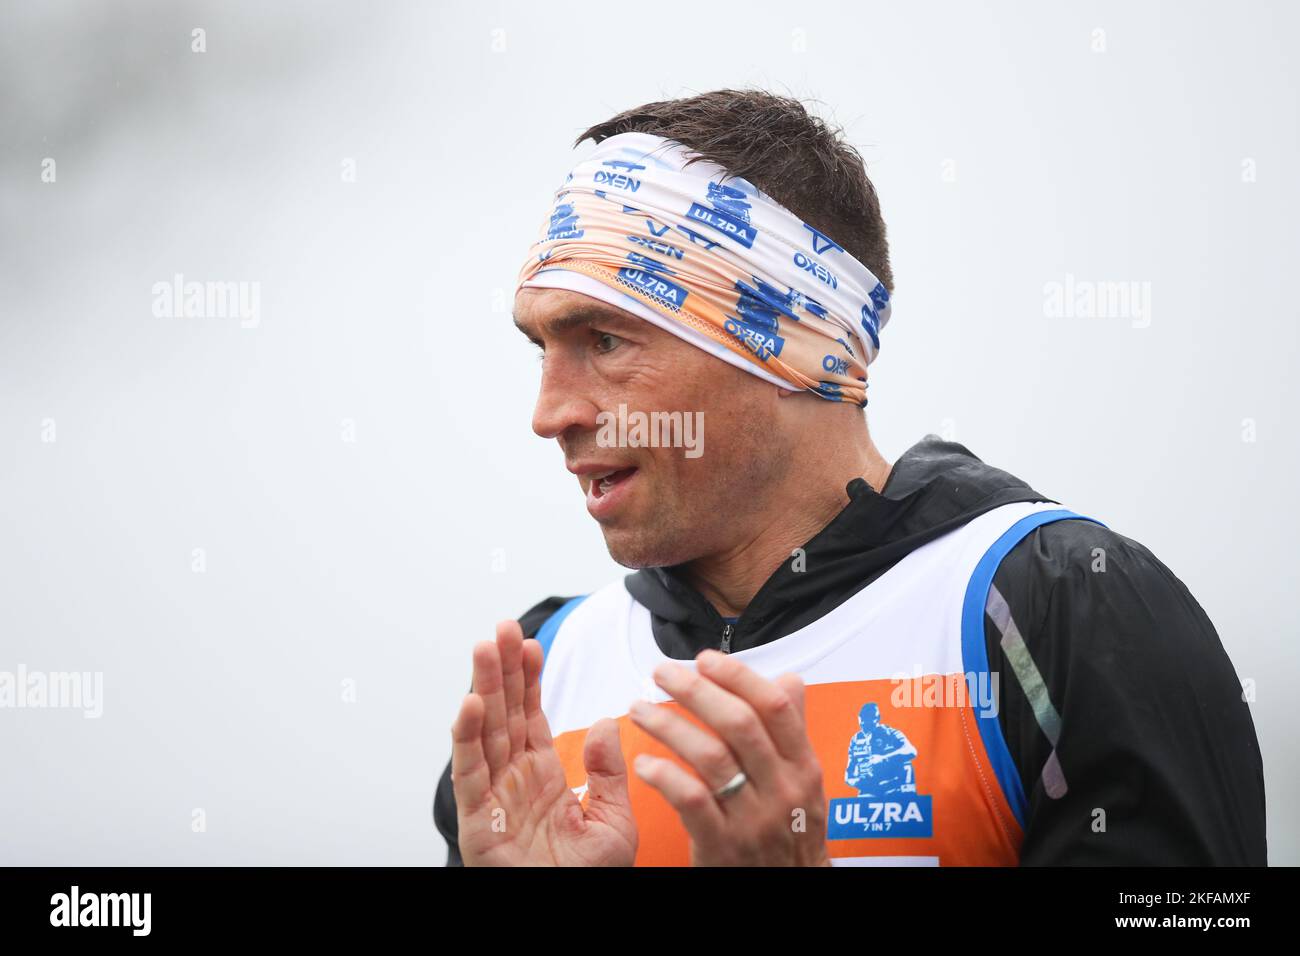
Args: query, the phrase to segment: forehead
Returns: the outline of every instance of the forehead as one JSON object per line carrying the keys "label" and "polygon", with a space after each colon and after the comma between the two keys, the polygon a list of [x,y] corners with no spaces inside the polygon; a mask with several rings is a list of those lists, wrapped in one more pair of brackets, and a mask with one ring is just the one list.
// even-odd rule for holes
{"label": "forehead", "polygon": [[536,340],[548,335],[558,335],[570,330],[599,325],[606,328],[630,327],[642,324],[642,320],[632,314],[594,298],[568,290],[540,288],[523,288],[518,291],[514,303],[513,316],[515,324],[529,338]]}

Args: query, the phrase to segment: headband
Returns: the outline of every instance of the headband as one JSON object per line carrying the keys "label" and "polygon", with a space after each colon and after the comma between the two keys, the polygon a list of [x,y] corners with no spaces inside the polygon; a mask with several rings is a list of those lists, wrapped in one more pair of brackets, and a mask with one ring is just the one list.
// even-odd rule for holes
{"label": "headband", "polygon": [[518,287],[560,288],[580,292],[626,310],[736,366],[782,387],[812,392],[826,399],[866,405],[866,368],[879,351],[879,332],[890,316],[889,292],[870,270],[829,237],[810,226],[752,184],[703,159],[676,142],[655,135],[633,132],[610,136],[572,170],[555,195],[551,213],[519,274]]}

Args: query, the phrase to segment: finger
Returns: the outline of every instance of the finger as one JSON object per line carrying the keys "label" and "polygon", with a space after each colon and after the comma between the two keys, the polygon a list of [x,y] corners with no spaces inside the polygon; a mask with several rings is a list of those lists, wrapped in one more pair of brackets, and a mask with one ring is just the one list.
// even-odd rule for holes
{"label": "finger", "polygon": [[457,807],[467,813],[476,810],[490,792],[491,776],[482,745],[482,728],[484,717],[484,707],[482,698],[472,693],[465,697],[452,727],[452,785]]}
{"label": "finger", "polygon": [[474,692],[483,699],[484,707],[484,717],[482,730],[483,748],[488,766],[494,777],[508,763],[510,755],[510,742],[507,729],[503,679],[498,646],[495,641],[482,641],[475,645],[473,657],[474,665]]}
{"label": "finger", "polygon": [[603,717],[594,723],[588,732],[584,743],[583,760],[587,778],[587,818],[608,822],[614,816],[625,818],[631,815],[626,762],[623,755],[617,721]]}
{"label": "finger", "polygon": [[726,827],[726,821],[721,808],[710,790],[698,777],[667,759],[641,754],[634,760],[633,769],[640,779],[659,792],[678,814],[692,839],[698,844],[711,845],[721,839]]}
{"label": "finger", "polygon": [[654,669],[655,682],[687,709],[717,733],[737,757],[743,770],[761,789],[769,789],[775,784],[778,773],[778,753],[762,721],[752,707],[742,699],[695,670],[665,660]]}
{"label": "finger", "polygon": [[522,753],[525,748],[527,731],[524,703],[526,681],[522,663],[522,647],[524,640],[519,623],[513,620],[498,622],[496,629],[498,651],[501,658],[507,730],[511,756]]}
{"label": "finger", "polygon": [[674,752],[696,772],[711,791],[715,791],[730,781],[741,768],[740,762],[724,741],[669,708],[638,700],[629,707],[629,717],[634,723]]}
{"label": "finger", "polygon": [[788,673],[776,677],[775,682],[785,690],[794,703],[806,735],[807,726],[805,685],[801,676],[793,673]]}
{"label": "finger", "polygon": [[526,750],[543,750],[552,749],[554,745],[548,722],[542,710],[541,701],[540,675],[543,664],[543,652],[540,644],[535,640],[526,640],[523,644],[522,656],[525,683],[524,702],[524,712],[527,729]]}
{"label": "finger", "polygon": [[[696,660],[701,674],[746,702],[758,716],[780,755],[787,759],[794,759],[804,754],[809,745],[806,730],[800,709],[785,688],[764,678],[733,656],[709,649],[700,653]],[[797,675],[786,675],[797,679]]]}

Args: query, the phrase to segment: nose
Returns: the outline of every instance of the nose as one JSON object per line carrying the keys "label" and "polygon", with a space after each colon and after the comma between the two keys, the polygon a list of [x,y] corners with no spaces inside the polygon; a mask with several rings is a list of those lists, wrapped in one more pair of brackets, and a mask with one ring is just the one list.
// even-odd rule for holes
{"label": "nose", "polygon": [[542,379],[532,419],[532,428],[537,435],[544,438],[557,438],[572,428],[596,429],[598,407],[589,397],[581,370],[556,351],[544,357],[542,365]]}

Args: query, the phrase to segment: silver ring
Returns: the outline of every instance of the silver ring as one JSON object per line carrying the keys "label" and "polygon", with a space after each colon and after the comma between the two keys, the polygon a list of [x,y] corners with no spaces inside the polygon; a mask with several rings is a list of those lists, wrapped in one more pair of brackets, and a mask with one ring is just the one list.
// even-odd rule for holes
{"label": "silver ring", "polygon": [[747,781],[747,776],[742,769],[736,773],[726,784],[714,791],[714,798],[720,801],[725,799],[733,795],[743,787]]}

